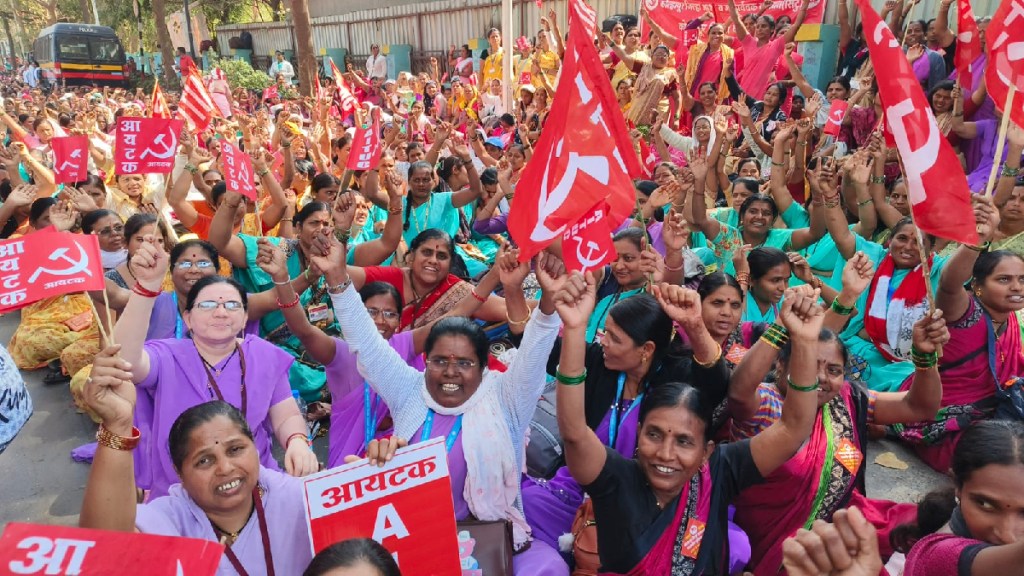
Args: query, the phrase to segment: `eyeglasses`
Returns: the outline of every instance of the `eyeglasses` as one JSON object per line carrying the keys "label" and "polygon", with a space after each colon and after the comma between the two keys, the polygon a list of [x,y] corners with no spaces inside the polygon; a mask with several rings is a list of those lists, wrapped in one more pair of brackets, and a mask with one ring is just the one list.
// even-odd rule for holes
{"label": "eyeglasses", "polygon": [[477,366],[479,362],[463,359],[455,359],[453,355],[450,357],[436,357],[428,358],[426,362],[429,367],[437,371],[443,371],[448,369],[448,367],[453,365],[459,372],[467,372]]}
{"label": "eyeglasses", "polygon": [[113,226],[104,228],[99,230],[97,234],[104,237],[109,236],[113,234],[121,235],[124,231],[124,225],[115,225]]}
{"label": "eyeglasses", "polygon": [[208,260],[200,260],[195,262],[189,261],[182,261],[175,264],[175,268],[179,270],[188,270],[195,267],[201,270],[212,268],[214,265],[212,261]]}
{"label": "eyeglasses", "polygon": [[391,321],[397,320],[401,315],[397,312],[381,310],[374,308],[367,308],[366,310],[372,319],[376,319],[379,317],[383,317],[384,320]]}
{"label": "eyeglasses", "polygon": [[638,33],[630,33],[626,34],[626,37],[638,37],[642,36]]}
{"label": "eyeglasses", "polygon": [[204,311],[213,311],[222,306],[227,311],[238,311],[243,309],[243,305],[242,302],[235,300],[230,300],[222,302],[211,300],[196,302],[194,307]]}

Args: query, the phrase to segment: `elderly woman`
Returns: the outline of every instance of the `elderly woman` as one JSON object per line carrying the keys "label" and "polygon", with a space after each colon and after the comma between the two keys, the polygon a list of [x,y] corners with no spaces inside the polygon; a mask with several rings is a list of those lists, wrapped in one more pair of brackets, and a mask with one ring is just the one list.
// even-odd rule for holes
{"label": "elderly woman", "polygon": [[237,338],[247,322],[248,299],[245,291],[235,281],[218,276],[208,276],[197,281],[189,290],[181,318],[192,339],[169,339],[144,342],[153,308],[169,265],[168,255],[155,245],[150,237],[137,251],[132,261],[136,284],[115,330],[115,340],[123,344],[121,355],[131,366],[132,382],[153,395],[153,414],[150,456],[153,460],[151,489],[154,496],[163,496],[178,477],[178,469],[166,448],[172,424],[184,410],[212,399],[224,400],[238,406],[256,434],[256,442],[264,465],[276,470],[277,466],[270,452],[272,431],[285,449],[285,467],[288,472],[300,476],[316,471],[319,466],[308,444],[305,422],[291,394],[287,376],[293,360],[287,353],[258,337]]}
{"label": "elderly woman", "polygon": [[501,274],[512,323],[526,324],[523,341],[514,358],[502,357],[509,367],[504,373],[488,370],[488,345],[481,327],[465,318],[445,318],[433,326],[425,344],[427,370],[422,372],[407,365],[377,330],[352,284],[344,263],[342,247],[336,243],[325,247],[326,257],[314,257],[315,264],[325,271],[334,306],[350,349],[355,353],[361,374],[391,409],[397,437],[421,442],[435,437],[445,438],[457,519],[470,517],[485,521],[511,521],[516,554],[513,559],[514,573],[523,575],[568,574],[556,550],[537,540],[531,541],[530,530],[523,515],[519,483],[524,464],[524,438],[545,380],[545,361],[557,335],[559,325],[551,302],[559,283],[539,262],[536,271],[544,293],[538,310],[530,312],[521,288],[530,268],[526,263],[504,262]]}

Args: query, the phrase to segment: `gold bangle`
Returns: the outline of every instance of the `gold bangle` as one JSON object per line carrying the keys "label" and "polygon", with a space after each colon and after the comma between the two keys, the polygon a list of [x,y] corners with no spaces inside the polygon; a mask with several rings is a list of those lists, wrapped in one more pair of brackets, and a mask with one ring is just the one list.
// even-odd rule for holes
{"label": "gold bangle", "polygon": [[116,450],[123,451],[130,451],[136,448],[139,443],[141,437],[141,433],[136,427],[132,427],[132,437],[122,437],[111,432],[101,423],[96,434],[97,444],[103,446]]}
{"label": "gold bangle", "polygon": [[509,325],[516,326],[521,326],[526,325],[530,318],[529,314],[524,320],[518,321],[512,320],[507,310],[506,312],[506,318]]}
{"label": "gold bangle", "polygon": [[695,357],[697,356],[695,354],[693,360],[700,366],[704,368],[709,368],[715,365],[720,359],[722,355],[722,349],[721,345],[715,342],[715,344],[717,351],[713,358],[707,362],[703,362]]}

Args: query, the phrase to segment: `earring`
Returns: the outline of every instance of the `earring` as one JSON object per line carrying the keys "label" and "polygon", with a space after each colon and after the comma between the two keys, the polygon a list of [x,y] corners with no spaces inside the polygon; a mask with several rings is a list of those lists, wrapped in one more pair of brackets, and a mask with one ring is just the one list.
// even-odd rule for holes
{"label": "earring", "polygon": [[976,288],[974,292],[975,295],[980,298],[982,294],[982,292],[980,288]]}

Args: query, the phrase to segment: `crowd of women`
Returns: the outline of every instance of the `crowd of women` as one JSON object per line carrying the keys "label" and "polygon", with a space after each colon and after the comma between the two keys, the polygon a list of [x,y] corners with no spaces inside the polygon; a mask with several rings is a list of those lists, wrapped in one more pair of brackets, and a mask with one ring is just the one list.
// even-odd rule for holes
{"label": "crowd of women", "polygon": [[[44,369],[46,384],[68,383],[75,405],[99,425],[81,526],[185,536],[224,543],[220,574],[269,574],[398,574],[387,551],[370,540],[345,541],[312,556],[299,477],[365,457],[382,466],[406,444],[444,438],[456,519],[508,523],[516,575],[619,574],[1011,574],[1024,565],[1024,345],[1024,180],[1019,180],[1024,131],[1010,123],[1003,158],[994,158],[1000,113],[986,92],[982,72],[961,87],[952,64],[958,40],[948,26],[951,0],[941,0],[935,20],[905,22],[914,5],[890,0],[884,6],[944,135],[961,152],[981,245],[961,245],[921,233],[914,224],[898,156],[877,130],[882,110],[861,29],[852,25],[846,0],[839,0],[840,54],[836,75],[821,92],[804,77],[795,41],[809,4],[776,21],[762,10],[717,23],[711,12],[687,25],[702,32],[690,47],[640,10],[651,34],[616,20],[594,38],[648,179],[635,181],[636,213],[614,224],[615,261],[585,274],[566,271],[557,242],[532,259],[521,258],[506,222],[557,88],[565,44],[555,10],[507,56],[499,30],[489,30],[487,58],[476,62],[467,46],[423,72],[382,81],[350,66],[345,75],[363,106],[347,118],[336,96],[302,100],[219,91],[229,113],[198,133],[184,129],[172,174],[119,174],[113,169],[114,118],[150,114],[147,96],[115,90],[47,94],[11,84],[0,115],[11,145],[0,150],[0,238],[14,238],[50,228],[98,237],[107,289],[49,299],[25,307],[8,351],[21,370]],[[886,437],[905,443],[928,465],[953,477],[951,486],[911,504],[874,499],[865,486],[868,440]],[[53,138],[67,133],[89,137],[89,178],[73,185],[55,184]],[[373,115],[381,117],[383,156],[373,170],[347,170],[354,129]],[[551,473],[535,475],[528,444],[553,431],[532,424],[540,398],[557,406],[558,459],[542,462]],[[227,188],[220,152],[227,141],[252,157],[258,200]],[[501,74],[503,57],[514,58],[515,99],[506,109]],[[838,137],[822,133],[833,103],[849,104]],[[310,449],[317,435],[327,439],[326,462]],[[999,175],[992,197],[982,194],[994,163]],[[98,323],[109,315],[116,320],[107,339]]]}

